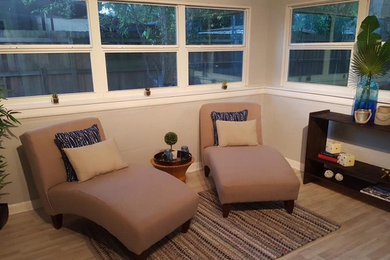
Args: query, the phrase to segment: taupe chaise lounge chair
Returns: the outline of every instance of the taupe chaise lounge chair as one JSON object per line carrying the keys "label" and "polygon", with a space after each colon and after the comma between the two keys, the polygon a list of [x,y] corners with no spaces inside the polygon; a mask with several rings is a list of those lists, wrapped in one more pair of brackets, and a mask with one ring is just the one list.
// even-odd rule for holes
{"label": "taupe chaise lounge chair", "polygon": [[[285,208],[291,214],[294,207],[294,200],[297,200],[300,183],[294,172],[284,157],[276,150],[268,146],[262,145],[261,124],[261,114],[260,105],[252,103],[216,103],[203,105],[200,110],[200,139],[203,162],[206,178],[210,172],[214,181],[220,202],[222,205],[223,217],[227,217],[230,211],[230,207],[232,203],[264,201],[284,201]],[[248,109],[248,116],[247,120],[257,120],[257,137],[259,145],[251,146],[234,146],[226,147],[214,146],[214,131],[211,116],[211,111],[222,112],[235,112],[244,110]]]}
{"label": "taupe chaise lounge chair", "polygon": [[40,201],[46,213],[51,216],[54,227],[58,229],[62,227],[62,214],[73,214],[87,218],[102,226],[117,238],[140,259],[145,259],[147,255],[147,249],[155,243],[182,225],[182,231],[187,232],[191,219],[196,212],[198,201],[197,194],[177,179],[152,167],[140,166],[131,164],[127,168],[97,176],[84,182],[67,182],[65,169],[61,154],[54,141],[55,134],[59,132],[66,132],[89,128],[92,124],[97,124],[100,131],[101,139],[106,139],[100,122],[97,118],[87,118],[79,120],[58,124],[27,132],[20,137],[26,155],[30,164],[34,180],[40,196]]}

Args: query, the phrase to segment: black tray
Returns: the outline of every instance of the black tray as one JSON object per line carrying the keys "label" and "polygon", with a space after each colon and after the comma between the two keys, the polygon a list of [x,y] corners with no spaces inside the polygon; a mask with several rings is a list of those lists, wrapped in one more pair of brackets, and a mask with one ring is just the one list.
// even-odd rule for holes
{"label": "black tray", "polygon": [[177,158],[173,160],[168,160],[164,159],[162,155],[163,155],[164,152],[160,152],[154,155],[154,161],[159,164],[162,165],[172,166],[177,165],[181,165],[189,162],[192,160],[192,156],[191,153],[186,152],[178,150]]}

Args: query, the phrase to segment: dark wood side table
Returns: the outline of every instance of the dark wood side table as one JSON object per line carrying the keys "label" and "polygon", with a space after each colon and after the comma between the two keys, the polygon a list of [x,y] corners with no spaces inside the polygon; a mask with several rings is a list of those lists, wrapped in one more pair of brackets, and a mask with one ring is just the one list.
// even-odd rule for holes
{"label": "dark wood side table", "polygon": [[168,165],[158,164],[160,163],[156,162],[154,158],[151,159],[151,164],[156,168],[163,171],[168,173],[179,179],[184,182],[186,182],[186,175],[185,175],[188,168],[194,161],[194,159],[195,158],[191,157],[191,160],[187,162],[182,164],[172,165]]}
{"label": "dark wood side table", "polygon": [[[361,125],[354,122],[352,116],[333,112],[329,110],[325,110],[310,113],[309,118],[305,161],[305,165],[303,183],[305,184],[317,179],[333,183],[358,191],[370,186],[378,185],[386,187],[390,187],[390,179],[385,177],[383,168],[378,166],[355,160],[355,166],[345,167],[337,163],[327,161],[318,158],[318,154],[326,150],[326,145],[329,127],[329,122],[333,122],[338,124],[340,128],[353,127],[355,131],[359,131],[372,132],[375,136],[375,132],[383,132],[390,135],[390,126],[385,126],[370,124]],[[338,181],[334,178],[331,179],[324,177],[324,171],[329,169],[335,173],[339,173],[343,175],[343,181]]]}

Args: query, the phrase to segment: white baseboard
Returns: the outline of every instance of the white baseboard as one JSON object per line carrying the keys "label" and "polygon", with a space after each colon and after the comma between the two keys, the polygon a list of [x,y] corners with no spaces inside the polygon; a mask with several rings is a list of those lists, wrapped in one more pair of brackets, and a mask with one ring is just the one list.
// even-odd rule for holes
{"label": "white baseboard", "polygon": [[9,205],[9,214],[11,215],[20,213],[32,210],[37,209],[41,207],[39,202],[38,200],[34,200],[32,201],[28,201],[12,204]]}
{"label": "white baseboard", "polygon": [[187,172],[193,172],[197,171],[202,170],[202,163],[200,162],[195,162],[188,168]]}
{"label": "white baseboard", "polygon": [[286,159],[292,168],[296,170],[303,171],[304,169],[304,164],[298,161],[287,158]]}

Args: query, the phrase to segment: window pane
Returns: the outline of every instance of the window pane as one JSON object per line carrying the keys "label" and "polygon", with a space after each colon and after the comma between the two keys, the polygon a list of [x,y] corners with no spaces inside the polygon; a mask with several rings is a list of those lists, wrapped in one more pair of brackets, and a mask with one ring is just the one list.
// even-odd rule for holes
{"label": "window pane", "polygon": [[87,92],[93,91],[91,67],[90,58],[89,54],[84,53],[70,54],[54,54],[0,54],[0,86],[8,91],[4,94],[9,97],[31,96],[38,95],[43,95],[55,93],[64,93]]}
{"label": "window pane", "polygon": [[381,35],[383,40],[385,40],[389,39],[390,35],[390,0],[371,0],[370,3],[370,9],[369,14],[377,16],[378,19],[380,24],[379,32]]}
{"label": "window pane", "polygon": [[176,53],[106,53],[106,61],[108,81],[108,86],[109,90],[139,89],[143,88],[177,86]]}
{"label": "window pane", "polygon": [[189,53],[189,84],[192,85],[202,84],[219,83],[226,79],[229,82],[238,82],[242,81],[243,51],[233,51],[231,52],[225,51],[223,52],[195,52]]}
{"label": "window pane", "polygon": [[199,45],[203,44],[207,45],[214,44],[228,44],[241,45],[243,44],[244,28],[244,11],[234,10],[201,9],[199,8],[186,8],[186,43],[189,45]]}
{"label": "window pane", "polygon": [[294,43],[329,42],[354,42],[355,38],[358,7],[358,2],[347,2],[345,3],[324,5],[293,9],[292,22],[291,42]]}
{"label": "window pane", "polygon": [[176,45],[176,12],[175,7],[138,4],[114,3],[108,2],[99,2],[99,18],[102,44],[123,44],[146,45]]}
{"label": "window pane", "polygon": [[288,81],[297,82],[302,82],[324,84],[342,86],[347,86],[349,69],[349,63],[351,52],[350,50],[290,50],[289,66]]}
{"label": "window pane", "polygon": [[86,3],[85,1],[73,0],[54,1],[42,0],[27,1],[25,0],[0,0],[0,44],[89,44],[89,32]]}
{"label": "window pane", "polygon": [[[370,15],[374,15],[377,16],[378,20],[379,20],[380,26],[378,33],[380,33],[383,40],[387,40],[390,39],[390,0],[371,0],[370,3]],[[378,84],[379,82],[380,89],[385,90],[390,90],[390,73],[388,72],[385,76],[377,79]]]}

